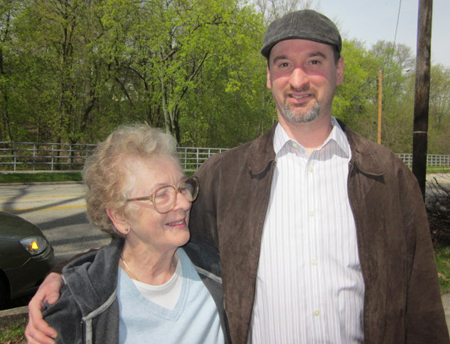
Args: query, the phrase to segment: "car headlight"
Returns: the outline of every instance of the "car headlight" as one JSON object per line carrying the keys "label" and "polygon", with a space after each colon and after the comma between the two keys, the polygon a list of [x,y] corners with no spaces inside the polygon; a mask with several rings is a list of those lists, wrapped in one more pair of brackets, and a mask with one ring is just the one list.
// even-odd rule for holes
{"label": "car headlight", "polygon": [[37,255],[41,253],[46,249],[48,244],[46,240],[42,237],[38,236],[34,237],[30,237],[20,240],[20,242],[25,249],[32,255]]}

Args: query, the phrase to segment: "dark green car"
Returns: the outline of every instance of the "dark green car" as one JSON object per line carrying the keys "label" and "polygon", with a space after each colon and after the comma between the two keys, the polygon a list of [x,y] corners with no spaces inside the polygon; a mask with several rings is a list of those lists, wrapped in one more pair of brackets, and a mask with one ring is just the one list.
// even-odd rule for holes
{"label": "dark green car", "polygon": [[0,211],[0,310],[8,300],[33,293],[53,266],[54,262],[54,250],[40,229],[35,225],[18,216]]}

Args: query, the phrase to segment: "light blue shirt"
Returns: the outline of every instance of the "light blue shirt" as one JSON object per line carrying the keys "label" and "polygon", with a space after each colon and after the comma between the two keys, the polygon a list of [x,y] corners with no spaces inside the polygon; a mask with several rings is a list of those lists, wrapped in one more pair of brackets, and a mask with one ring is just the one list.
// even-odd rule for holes
{"label": "light blue shirt", "polygon": [[135,344],[140,343],[204,343],[219,344],[224,343],[224,335],[221,327],[219,315],[214,301],[208,290],[203,283],[190,260],[182,249],[178,249],[177,253],[182,267],[182,285],[179,299],[172,311],[150,301],[141,295],[132,281],[126,273],[119,269],[118,291],[118,297],[120,313],[119,334],[119,343]]}

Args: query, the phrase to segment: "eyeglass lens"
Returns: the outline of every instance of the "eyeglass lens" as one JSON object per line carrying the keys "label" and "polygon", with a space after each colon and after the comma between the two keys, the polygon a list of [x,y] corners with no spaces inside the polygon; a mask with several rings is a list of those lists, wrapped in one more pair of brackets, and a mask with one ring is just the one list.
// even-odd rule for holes
{"label": "eyeglass lens", "polygon": [[[176,203],[177,190],[172,186],[168,185],[157,190],[154,194],[153,202],[157,210],[162,213],[170,211]],[[185,197],[187,201],[191,202],[195,200],[198,194],[198,184],[195,178],[188,178],[181,183],[178,188],[179,192]]]}

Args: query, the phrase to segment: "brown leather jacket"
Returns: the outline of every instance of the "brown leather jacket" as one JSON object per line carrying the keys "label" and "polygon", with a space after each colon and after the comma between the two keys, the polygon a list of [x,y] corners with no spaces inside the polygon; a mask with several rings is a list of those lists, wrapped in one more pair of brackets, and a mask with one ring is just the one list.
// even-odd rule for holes
{"label": "brown leather jacket", "polygon": [[[359,253],[365,284],[364,333],[366,344],[373,343],[450,343],[438,285],[437,272],[425,209],[420,191],[414,175],[392,152],[357,135],[340,123],[347,135],[352,151],[348,181],[348,193],[356,224]],[[273,144],[274,127],[254,141],[210,158],[201,166],[196,175],[200,178],[201,192],[191,211],[190,224],[193,240],[209,242],[220,250],[225,304],[233,343],[245,343],[248,335],[253,305],[262,234],[269,198],[275,163]]]}

